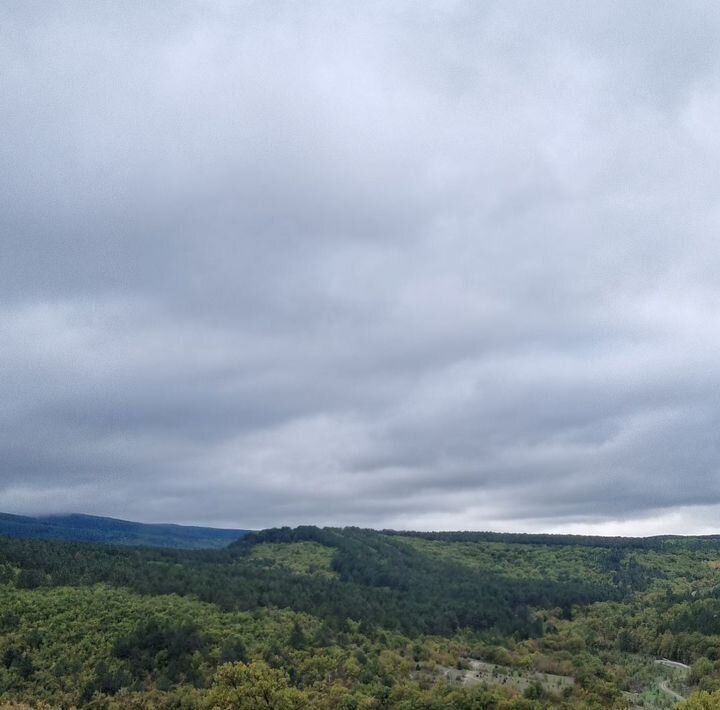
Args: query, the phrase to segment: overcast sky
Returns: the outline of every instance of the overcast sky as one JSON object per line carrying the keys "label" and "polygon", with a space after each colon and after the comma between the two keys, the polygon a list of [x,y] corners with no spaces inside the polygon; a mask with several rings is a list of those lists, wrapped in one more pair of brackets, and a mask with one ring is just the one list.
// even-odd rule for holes
{"label": "overcast sky", "polygon": [[573,531],[633,534],[718,531],[720,502],[720,10],[716,2],[265,2],[6,2],[0,4],[0,510],[19,513],[86,512],[140,520],[250,527],[306,523],[420,528]]}

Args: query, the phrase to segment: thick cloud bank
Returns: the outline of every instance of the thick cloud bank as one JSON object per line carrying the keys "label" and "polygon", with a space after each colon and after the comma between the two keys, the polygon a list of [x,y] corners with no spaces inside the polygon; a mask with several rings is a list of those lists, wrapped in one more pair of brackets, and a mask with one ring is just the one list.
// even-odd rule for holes
{"label": "thick cloud bank", "polygon": [[225,3],[217,2],[2,3],[0,21],[0,509],[22,513],[80,511],[139,519],[260,527],[301,522],[402,527],[693,533],[713,529],[720,509],[720,172],[720,9],[712,2]]}

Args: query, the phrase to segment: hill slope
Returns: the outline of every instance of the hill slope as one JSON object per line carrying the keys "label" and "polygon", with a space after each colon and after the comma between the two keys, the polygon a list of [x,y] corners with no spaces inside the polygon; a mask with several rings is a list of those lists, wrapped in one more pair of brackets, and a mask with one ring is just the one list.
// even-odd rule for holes
{"label": "hill slope", "polygon": [[167,524],[147,524],[111,518],[78,514],[37,517],[22,516],[0,513],[0,534],[14,537],[77,542],[134,545],[182,549],[203,549],[224,547],[247,534],[246,530],[225,529]]}

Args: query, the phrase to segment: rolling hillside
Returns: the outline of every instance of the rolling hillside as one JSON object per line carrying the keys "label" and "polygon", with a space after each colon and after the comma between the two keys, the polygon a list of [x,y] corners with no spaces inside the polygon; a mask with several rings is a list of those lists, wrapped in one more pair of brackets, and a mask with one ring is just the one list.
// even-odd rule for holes
{"label": "rolling hillside", "polygon": [[219,550],[161,549],[0,537],[0,706],[123,709],[276,710],[619,710],[720,708],[720,541],[715,537],[605,538],[601,537],[519,536],[468,532],[420,533],[306,526],[259,531]]}
{"label": "rolling hillside", "polygon": [[222,548],[247,534],[247,530],[239,530],[164,524],[147,524],[111,518],[78,514],[38,517],[19,516],[0,512],[0,535],[24,538],[124,545],[137,545],[166,548],[193,549]]}

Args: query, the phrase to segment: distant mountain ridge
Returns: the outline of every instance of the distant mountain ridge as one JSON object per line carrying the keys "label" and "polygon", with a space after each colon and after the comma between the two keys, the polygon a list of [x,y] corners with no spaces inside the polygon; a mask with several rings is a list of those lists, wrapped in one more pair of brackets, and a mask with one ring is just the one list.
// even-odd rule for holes
{"label": "distant mountain ridge", "polygon": [[199,549],[222,548],[248,534],[249,530],[189,526],[173,524],[148,524],[106,517],[81,514],[58,515],[34,517],[0,513],[0,534],[12,537],[123,545],[135,545],[181,549]]}

